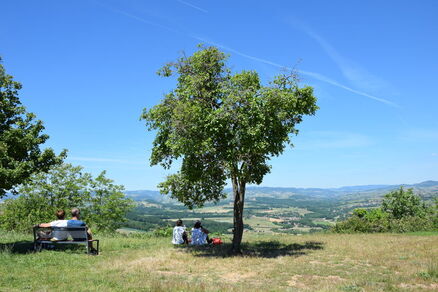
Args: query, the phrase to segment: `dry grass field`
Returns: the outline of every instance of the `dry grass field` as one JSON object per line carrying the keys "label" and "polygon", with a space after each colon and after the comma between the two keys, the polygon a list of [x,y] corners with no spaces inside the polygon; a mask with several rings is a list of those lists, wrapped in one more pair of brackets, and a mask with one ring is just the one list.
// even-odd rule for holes
{"label": "dry grass field", "polygon": [[26,235],[6,233],[0,233],[0,291],[271,291],[438,291],[438,234],[407,235],[393,234],[312,234],[300,236],[280,234],[245,233],[244,256],[229,256],[227,252],[230,240],[224,237],[225,244],[221,246],[196,248],[171,246],[169,238],[154,238],[142,233],[139,237],[101,236],[102,251],[100,256],[87,256],[80,250],[53,250],[36,253],[30,252],[30,237]]}

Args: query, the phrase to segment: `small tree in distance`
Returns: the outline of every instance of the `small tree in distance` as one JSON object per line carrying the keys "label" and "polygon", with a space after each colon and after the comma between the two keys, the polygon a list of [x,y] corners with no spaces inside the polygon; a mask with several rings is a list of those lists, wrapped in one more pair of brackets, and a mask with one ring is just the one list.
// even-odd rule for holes
{"label": "small tree in distance", "polygon": [[415,195],[412,188],[405,190],[401,186],[400,189],[392,191],[384,196],[382,203],[382,208],[385,212],[389,213],[392,217],[398,219],[409,216],[425,216],[427,208],[426,206],[419,196]]}
{"label": "small tree in distance", "polygon": [[105,177],[106,171],[102,171],[92,182],[91,187],[92,192],[89,204],[86,208],[88,217],[95,227],[95,228],[99,230],[113,232],[118,228],[120,228],[122,222],[126,221],[126,214],[134,205],[132,200],[125,197],[123,186],[114,184],[114,181]]}
{"label": "small tree in distance", "polygon": [[227,180],[231,179],[234,199],[234,229],[232,247],[232,253],[241,253],[240,246],[243,233],[243,216],[245,192],[247,183],[260,184],[270,169],[269,161],[271,157],[281,155],[287,144],[291,144],[290,135],[299,133],[295,126],[302,121],[303,115],[313,115],[318,109],[312,87],[299,87],[296,74],[280,74],[267,86],[262,85],[257,72],[248,71],[232,74],[225,62],[228,57],[215,47],[201,47],[190,57],[183,56],[175,62],[165,65],[157,74],[166,77],[177,75],[177,87],[165,96],[161,103],[148,110],[144,109],[142,116],[150,130],[157,130],[150,161],[152,165],[159,164],[168,169],[174,160],[182,159],[181,169],[175,174],[169,176],[159,187],[160,191],[177,199],[190,208],[203,206],[206,201],[217,201],[225,197],[223,190]]}

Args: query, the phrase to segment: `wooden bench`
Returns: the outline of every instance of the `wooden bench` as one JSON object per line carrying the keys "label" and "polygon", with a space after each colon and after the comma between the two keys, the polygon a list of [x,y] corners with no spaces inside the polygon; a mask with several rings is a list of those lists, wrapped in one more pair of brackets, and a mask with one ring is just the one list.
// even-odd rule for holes
{"label": "wooden bench", "polygon": [[[99,255],[99,240],[94,239],[90,240],[88,239],[87,228],[86,226],[82,226],[78,227],[33,227],[34,243],[34,251],[40,251],[50,245],[67,244],[83,244],[86,248],[87,254],[91,254],[90,246],[92,242],[96,242],[96,254]],[[68,240],[60,240],[52,241],[51,239],[54,231],[59,231],[68,233]]]}

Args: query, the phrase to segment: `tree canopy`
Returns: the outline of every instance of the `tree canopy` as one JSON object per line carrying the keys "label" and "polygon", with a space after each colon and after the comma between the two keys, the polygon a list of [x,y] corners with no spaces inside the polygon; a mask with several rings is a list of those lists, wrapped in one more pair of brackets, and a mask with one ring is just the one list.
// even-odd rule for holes
{"label": "tree canopy", "polygon": [[123,186],[115,185],[112,180],[105,177],[104,171],[94,179],[90,173],[83,172],[81,166],[74,166],[70,164],[63,164],[52,167],[47,173],[39,173],[32,175],[30,179],[17,190],[21,194],[16,198],[5,200],[0,218],[0,226],[7,230],[18,230],[25,231],[35,224],[53,221],[55,212],[60,209],[65,210],[67,214],[70,209],[76,207],[80,208],[82,217],[87,224],[98,230],[114,231],[126,220],[125,215],[133,206],[132,201],[123,194]]}
{"label": "tree canopy", "polygon": [[405,190],[401,186],[400,189],[392,191],[385,195],[382,202],[382,210],[388,213],[394,218],[398,219],[409,216],[421,216],[425,215],[426,211],[426,206],[419,196],[414,194],[412,188]]}
{"label": "tree canopy", "polygon": [[159,186],[162,193],[169,193],[190,208],[203,206],[206,201],[217,201],[226,196],[223,191],[227,179],[231,179],[235,199],[234,214],[234,232],[236,248],[240,245],[243,228],[242,215],[246,183],[259,184],[270,170],[269,161],[271,157],[280,155],[291,141],[291,136],[299,133],[295,126],[302,121],[304,115],[313,115],[318,109],[312,87],[299,87],[296,73],[280,74],[264,87],[256,71],[242,71],[234,74],[226,64],[227,56],[217,48],[201,46],[192,56],[182,56],[176,61],[166,65],[157,73],[163,77],[177,76],[177,86],[165,96],[161,103],[150,109],[145,109],[142,116],[150,130],[157,130],[150,161],[152,165],[159,164],[168,169],[176,159],[181,161],[181,168],[177,173],[170,175]]}
{"label": "tree canopy", "polygon": [[9,190],[22,183],[34,173],[48,170],[53,165],[60,164],[65,156],[65,150],[58,156],[50,147],[41,151],[40,146],[45,143],[49,136],[42,133],[44,129],[42,121],[36,119],[35,114],[26,111],[18,96],[18,92],[22,87],[20,83],[13,80],[12,76],[7,74],[2,64],[0,62],[0,199]]}

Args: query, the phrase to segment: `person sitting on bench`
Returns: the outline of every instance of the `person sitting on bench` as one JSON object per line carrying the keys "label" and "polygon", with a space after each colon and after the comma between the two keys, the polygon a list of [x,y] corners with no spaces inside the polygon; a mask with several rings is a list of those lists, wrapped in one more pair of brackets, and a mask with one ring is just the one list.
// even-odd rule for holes
{"label": "person sitting on bench", "polygon": [[192,230],[192,231],[191,245],[203,245],[209,243],[213,242],[212,241],[208,236],[209,232],[208,230],[202,227],[201,221],[196,221]]}
{"label": "person sitting on bench", "polygon": [[[52,227],[67,227],[67,220],[65,220],[65,211],[63,210],[57,210],[55,214],[58,220],[53,221],[49,223],[42,223],[37,225],[37,227],[45,228]],[[52,231],[51,236],[51,241],[59,241],[66,240],[68,237],[68,232],[64,231]]]}
{"label": "person sitting on bench", "polygon": [[[77,208],[73,208],[71,211],[72,218],[71,219],[67,221],[67,227],[79,227],[86,226],[86,224],[84,221],[80,220],[80,210]],[[92,243],[92,236],[91,229],[87,227],[87,239],[89,240],[88,245],[91,252],[96,252],[96,249],[93,248]],[[74,241],[76,239],[72,232],[70,232],[71,235]],[[76,240],[82,240],[82,238],[78,239]]]}
{"label": "person sitting on bench", "polygon": [[[74,208],[71,210],[71,214],[72,218],[69,220],[67,220],[67,227],[81,227],[86,226],[86,223],[84,221],[80,220],[80,211],[78,208]],[[88,227],[87,229],[87,233],[88,239],[92,239],[92,234],[90,229]],[[73,235],[72,234],[73,239],[75,239]]]}

